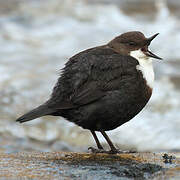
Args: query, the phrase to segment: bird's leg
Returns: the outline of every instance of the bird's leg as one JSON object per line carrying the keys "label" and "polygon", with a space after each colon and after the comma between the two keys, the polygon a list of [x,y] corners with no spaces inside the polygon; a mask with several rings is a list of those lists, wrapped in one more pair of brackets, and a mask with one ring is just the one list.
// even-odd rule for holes
{"label": "bird's leg", "polygon": [[135,153],[138,151],[132,150],[128,151],[124,151],[120,150],[115,147],[110,139],[107,134],[103,131],[101,131],[102,134],[108,143],[111,149],[111,150],[106,153],[108,153],[112,154],[123,153]]}
{"label": "bird's leg", "polygon": [[96,131],[91,131],[92,134],[96,142],[98,149],[103,149],[103,148],[99,141],[95,132]]}
{"label": "bird's leg", "polygon": [[88,148],[88,150],[90,150],[94,153],[99,153],[104,152],[104,150],[98,139],[96,134],[94,130],[93,132],[91,129],[91,132],[94,138],[97,145],[98,149],[91,147]]}
{"label": "bird's leg", "polygon": [[109,152],[110,153],[115,154],[121,152],[117,149],[116,148],[113,144],[109,137],[108,136],[105,132],[106,131],[100,131],[101,133],[104,137],[109,145],[111,149]]}

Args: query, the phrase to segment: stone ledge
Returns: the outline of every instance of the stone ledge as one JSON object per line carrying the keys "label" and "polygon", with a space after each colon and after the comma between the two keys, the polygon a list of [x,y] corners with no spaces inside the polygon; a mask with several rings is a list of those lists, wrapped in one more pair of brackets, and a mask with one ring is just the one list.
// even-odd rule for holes
{"label": "stone ledge", "polygon": [[[77,153],[57,152],[52,153],[44,152],[39,152],[25,153],[21,152],[21,153],[8,154],[2,153],[0,155],[0,178],[4,177],[9,178],[18,179],[16,178],[45,179],[79,179],[77,180],[95,179],[99,180],[103,179],[111,179],[115,180],[121,178],[132,179],[136,178],[141,179],[159,179],[180,178],[180,153],[173,153],[169,154],[163,158],[164,153],[131,153],[114,155],[104,154]],[[169,156],[172,155],[172,158],[168,161]]]}

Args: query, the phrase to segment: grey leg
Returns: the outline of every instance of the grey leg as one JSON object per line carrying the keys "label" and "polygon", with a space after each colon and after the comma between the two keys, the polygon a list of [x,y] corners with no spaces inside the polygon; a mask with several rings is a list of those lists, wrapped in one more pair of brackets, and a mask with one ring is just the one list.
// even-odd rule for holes
{"label": "grey leg", "polygon": [[111,149],[111,151],[109,152],[114,153],[118,153],[119,152],[113,144],[109,137],[108,136],[105,132],[106,131],[101,131],[102,134],[106,140],[109,145]]}
{"label": "grey leg", "polygon": [[103,148],[99,141],[95,132],[96,131],[91,131],[92,134],[94,138],[97,145],[98,149],[103,149]]}

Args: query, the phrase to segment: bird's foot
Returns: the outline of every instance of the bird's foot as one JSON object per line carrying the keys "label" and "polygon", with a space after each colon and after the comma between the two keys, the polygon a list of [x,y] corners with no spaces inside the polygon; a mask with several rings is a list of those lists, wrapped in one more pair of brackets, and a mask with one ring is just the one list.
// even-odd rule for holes
{"label": "bird's foot", "polygon": [[133,150],[127,151],[125,151],[117,149],[112,149],[108,151],[107,151],[103,149],[97,149],[93,147],[89,147],[88,150],[89,150],[93,153],[99,153],[114,154],[119,154],[132,153],[136,153],[136,151],[131,151]]}
{"label": "bird's foot", "polygon": [[93,147],[89,147],[88,150],[89,150],[93,153],[102,153],[111,154],[115,154],[122,153],[122,151],[117,150],[119,149],[107,150],[101,149],[97,149]]}
{"label": "bird's foot", "polygon": [[116,149],[111,149],[109,152],[109,154],[120,154],[133,153],[137,153],[137,151],[133,150],[121,150],[114,148]]}
{"label": "bird's foot", "polygon": [[89,147],[88,150],[92,151],[91,152],[96,154],[97,153],[102,153],[111,154],[115,154],[122,153],[122,152],[116,149],[111,150],[97,149],[93,147]]}
{"label": "bird's foot", "polygon": [[103,149],[97,149],[93,147],[89,147],[88,150],[89,150],[93,153],[106,153],[108,152]]}

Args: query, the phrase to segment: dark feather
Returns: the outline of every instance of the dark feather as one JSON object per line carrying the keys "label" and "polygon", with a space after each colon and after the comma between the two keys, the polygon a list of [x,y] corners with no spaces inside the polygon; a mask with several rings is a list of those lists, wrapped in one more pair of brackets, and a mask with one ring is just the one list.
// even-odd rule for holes
{"label": "dark feather", "polygon": [[46,105],[42,105],[38,107],[25,114],[17,119],[16,121],[21,123],[35,119],[43,116],[51,114],[53,111],[54,110],[49,109]]}
{"label": "dark feather", "polygon": [[[113,51],[112,49],[108,48],[99,47],[99,48],[90,49],[82,52],[74,56],[67,62],[65,67],[63,70],[62,74],[54,88],[53,92],[49,101],[49,105],[56,109],[64,109],[63,107],[64,101],[67,105],[69,102],[69,109],[86,104],[90,103],[97,100],[105,95],[107,91],[116,90],[121,88],[121,81],[123,82],[134,74],[130,71],[133,67],[135,72],[136,65],[138,64],[137,60],[130,56],[126,56],[120,55]],[[68,109],[68,106],[65,108]]]}

